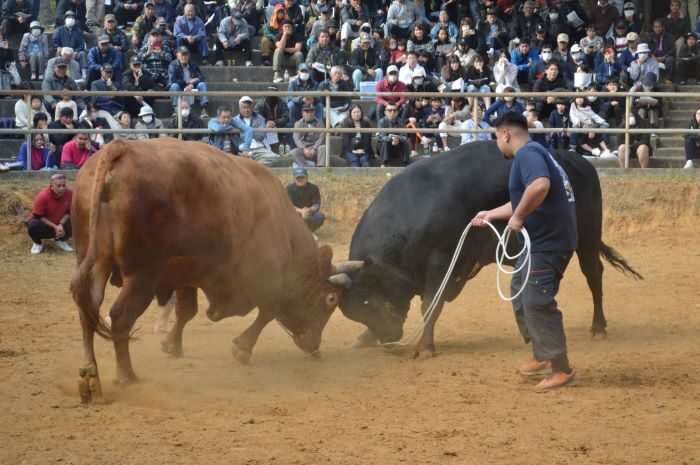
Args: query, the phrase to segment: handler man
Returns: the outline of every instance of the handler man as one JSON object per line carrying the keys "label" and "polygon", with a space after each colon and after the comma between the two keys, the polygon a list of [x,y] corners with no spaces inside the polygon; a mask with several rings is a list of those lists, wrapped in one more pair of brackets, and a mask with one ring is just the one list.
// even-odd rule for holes
{"label": "handler man", "polygon": [[[523,271],[513,276],[510,293],[516,293],[522,285],[526,286],[521,295],[513,301],[513,308],[519,329],[526,343],[532,341],[533,359],[521,366],[519,372],[524,376],[549,375],[534,387],[536,392],[543,392],[562,387],[580,384],[577,374],[569,365],[561,311],[557,307],[555,297],[565,270],[577,245],[577,228],[574,193],[567,175],[545,148],[529,139],[527,119],[519,113],[509,112],[498,118],[495,124],[498,147],[507,159],[515,159],[511,168],[509,182],[510,202],[492,210],[479,212],[471,221],[472,225],[483,227],[487,221],[507,220],[510,228],[517,232],[524,228],[528,231],[531,241],[531,269],[529,281],[523,285]],[[523,262],[524,256],[517,261],[516,268]]]}
{"label": "handler man", "polygon": [[53,174],[50,179],[49,187],[41,191],[35,198],[28,224],[28,233],[33,242],[31,254],[36,255],[43,251],[42,239],[55,239],[55,245],[64,252],[73,252],[72,248],[66,241],[71,238],[72,232],[70,217],[70,213],[73,191],[66,187],[66,176],[62,174]]}

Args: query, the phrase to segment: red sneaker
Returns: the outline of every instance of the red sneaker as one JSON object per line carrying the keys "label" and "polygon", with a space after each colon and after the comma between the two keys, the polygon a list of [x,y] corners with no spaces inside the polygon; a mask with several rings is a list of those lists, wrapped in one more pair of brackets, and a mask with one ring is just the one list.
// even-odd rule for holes
{"label": "red sneaker", "polygon": [[534,388],[535,392],[541,393],[564,387],[572,387],[580,384],[580,381],[574,369],[569,374],[562,372],[555,372],[537,384]]}
{"label": "red sneaker", "polygon": [[519,374],[527,377],[541,375],[547,375],[551,373],[551,361],[544,361],[540,362],[534,358],[519,367]]}

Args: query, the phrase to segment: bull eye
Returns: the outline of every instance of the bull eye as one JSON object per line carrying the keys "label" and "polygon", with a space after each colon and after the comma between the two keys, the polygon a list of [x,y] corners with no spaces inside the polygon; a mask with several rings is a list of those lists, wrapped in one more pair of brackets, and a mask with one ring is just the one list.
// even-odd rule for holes
{"label": "bull eye", "polygon": [[368,299],[367,301],[366,299],[363,303],[364,305],[368,305],[369,303]]}

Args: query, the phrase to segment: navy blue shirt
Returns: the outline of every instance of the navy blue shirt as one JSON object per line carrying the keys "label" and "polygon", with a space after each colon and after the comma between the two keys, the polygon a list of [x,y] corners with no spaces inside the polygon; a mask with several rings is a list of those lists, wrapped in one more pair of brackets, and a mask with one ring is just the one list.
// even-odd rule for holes
{"label": "navy blue shirt", "polygon": [[530,140],[517,151],[510,171],[509,188],[512,207],[514,211],[522,199],[525,189],[535,180],[542,177],[547,177],[550,181],[550,188],[543,202],[524,219],[524,226],[531,239],[532,252],[567,252],[575,250],[577,246],[577,228],[575,204],[573,189],[565,172],[544,147]]}

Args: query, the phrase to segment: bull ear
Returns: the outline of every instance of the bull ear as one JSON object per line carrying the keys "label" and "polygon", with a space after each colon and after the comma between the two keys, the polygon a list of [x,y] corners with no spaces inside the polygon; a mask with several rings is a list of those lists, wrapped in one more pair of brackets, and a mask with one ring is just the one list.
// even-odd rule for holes
{"label": "bull ear", "polygon": [[333,308],[337,306],[339,302],[338,295],[337,293],[333,292],[332,293],[328,293],[326,297],[326,304],[329,308]]}
{"label": "bull ear", "polygon": [[336,273],[351,273],[360,269],[363,265],[365,261],[344,261],[335,266]]}
{"label": "bull ear", "polygon": [[327,279],[329,283],[337,286],[341,286],[346,289],[350,289],[352,285],[352,281],[349,276],[345,273],[340,273],[331,276]]}

